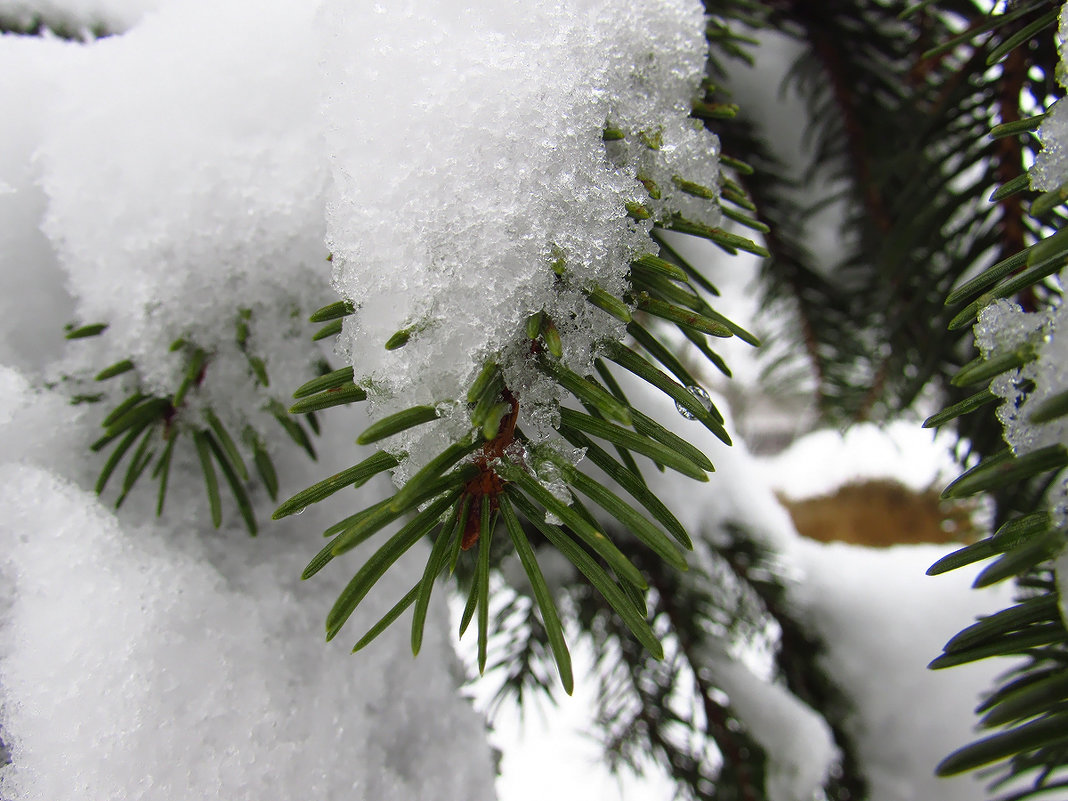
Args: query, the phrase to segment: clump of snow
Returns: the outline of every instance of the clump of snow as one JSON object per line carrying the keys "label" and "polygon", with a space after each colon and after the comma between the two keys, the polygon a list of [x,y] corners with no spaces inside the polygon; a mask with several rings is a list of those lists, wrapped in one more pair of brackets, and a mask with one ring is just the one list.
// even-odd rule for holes
{"label": "clump of snow", "polygon": [[[14,595],[0,622],[0,724],[14,761],[0,772],[0,795],[12,801],[88,798],[159,799],[388,799],[493,798],[491,758],[480,719],[458,695],[440,607],[427,627],[426,657],[412,661],[405,631],[390,632],[360,659],[321,643],[321,614],[345,581],[344,574],[306,585],[297,578],[307,550],[301,538],[279,526],[257,541],[235,536],[215,548],[194,533],[120,524],[94,497],[33,466],[0,466],[0,574]],[[418,577],[414,565],[407,575],[384,579],[397,594]],[[385,596],[372,604],[371,614],[382,614],[393,600]]]}
{"label": "clump of snow", "polygon": [[[952,438],[945,433],[933,433],[920,427],[913,421],[898,421],[884,426],[868,423],[855,424],[843,432],[826,429],[811,432],[798,439],[785,451],[758,460],[762,481],[770,482],[775,490],[791,500],[814,497],[854,481],[895,477],[914,491],[924,491],[937,484],[946,484],[959,474],[959,466],[951,455]],[[915,453],[929,454],[922,462],[916,459]]]}
{"label": "clump of snow", "polygon": [[840,757],[829,726],[820,716],[796,697],[784,686],[761,679],[747,667],[735,659],[709,654],[706,666],[716,685],[728,695],[732,709],[745,724],[748,731],[769,756],[769,764],[765,779],[768,798],[772,801],[806,801],[819,797],[820,791]]}
{"label": "clump of snow", "polygon": [[[619,296],[632,258],[656,249],[647,236],[651,223],[628,218],[626,203],[648,203],[662,216],[678,210],[715,225],[715,201],[703,201],[700,214],[674,189],[673,175],[716,189],[718,144],[714,136],[693,126],[688,114],[704,70],[704,18],[700,4],[684,0],[632,4],[611,0],[586,0],[568,5],[490,1],[474,6],[457,2],[338,5],[327,10],[326,68],[330,77],[328,142],[334,157],[327,220],[336,289],[358,309],[346,322],[340,346],[369,395],[374,418],[414,405],[460,401],[486,359],[500,360],[508,386],[520,401],[520,423],[528,434],[549,431],[557,386],[534,369],[524,324],[530,315],[544,310],[558,326],[564,347],[563,364],[585,373],[599,341],[622,338],[623,324],[586,302],[585,293],[597,287]],[[465,405],[449,405],[444,419],[391,440],[387,447],[409,455],[396,477],[399,482],[469,427]],[[401,329],[412,333],[402,350],[386,351],[384,344]],[[602,138],[607,125],[626,135],[623,145],[607,148]],[[653,180],[664,191],[658,207],[638,178]]]}
{"label": "clump of snow", "polygon": [[[226,423],[246,423],[271,396],[285,401],[294,387],[311,377],[310,361],[318,354],[309,337],[306,315],[330,299],[323,219],[323,190],[326,178],[317,90],[320,81],[314,7],[289,0],[208,2],[169,3],[126,34],[79,47],[76,69],[69,69],[43,116],[48,123],[34,158],[48,202],[42,225],[63,266],[79,323],[108,323],[105,335],[72,343],[63,373],[89,375],[127,357],[134,362],[143,392],[165,396],[172,394],[185,374],[191,349],[201,348],[210,355],[203,391],[189,395],[190,414],[209,404]],[[272,390],[260,388],[245,351],[265,361]],[[235,328],[241,309],[250,310],[250,336],[243,350],[236,341]],[[181,337],[190,345],[173,354],[168,347]]]}
{"label": "clump of snow", "polygon": [[[1068,390],[1068,336],[1064,333],[1068,325],[1068,313],[1063,304],[1042,312],[1028,313],[1011,301],[999,300],[982,309],[975,327],[976,342],[985,359],[1022,347],[1034,347],[1038,357],[1023,366],[997,376],[990,384],[991,392],[1006,400],[999,406],[997,414],[1004,427],[1004,438],[1016,456],[1021,456],[1048,446],[1060,444],[1068,447],[1068,418],[1062,417],[1043,423],[1034,423],[1029,418],[1045,401]],[[1068,525],[1068,476],[1063,476],[1050,487],[1047,498],[1055,524],[1061,527]]]}
{"label": "clump of snow", "polygon": [[[1068,103],[1060,99],[1049,109],[1038,130],[1038,136],[1043,144],[1042,150],[1036,155],[1034,164],[1029,172],[1031,188],[1042,191],[1052,191],[1068,180]],[[1056,38],[1057,50],[1061,57],[1056,69],[1057,82],[1063,87],[1068,88],[1068,65],[1065,61],[1066,49],[1068,45],[1068,3],[1061,7]]]}

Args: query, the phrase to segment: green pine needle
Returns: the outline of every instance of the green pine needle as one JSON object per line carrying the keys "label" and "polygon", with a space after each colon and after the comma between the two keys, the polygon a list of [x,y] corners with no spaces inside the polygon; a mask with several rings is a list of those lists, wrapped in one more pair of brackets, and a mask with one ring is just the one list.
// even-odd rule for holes
{"label": "green pine needle", "polygon": [[686,272],[674,264],[666,260],[651,254],[645,254],[640,257],[631,263],[632,267],[645,270],[679,282],[686,283],[688,279]]}
{"label": "green pine needle", "polygon": [[338,406],[351,404],[365,400],[367,396],[364,390],[351,383],[350,384],[333,388],[309,397],[305,397],[293,404],[288,410],[290,414],[307,414]]}
{"label": "green pine needle", "polygon": [[988,381],[1006,371],[1020,367],[1037,358],[1037,353],[1034,347],[1027,343],[1008,352],[997,355],[987,359],[980,357],[963,367],[950,379],[953,386],[962,387]]}
{"label": "green pine needle", "polygon": [[410,589],[406,595],[391,608],[352,648],[352,654],[360,651],[373,641],[394,622],[416,601],[420,587],[418,583]]}
{"label": "green pine needle", "polygon": [[561,681],[567,694],[572,696],[574,684],[571,660],[561,622],[550,590],[538,565],[535,554],[506,496],[499,498],[500,512],[521,563],[530,582],[532,589],[558,670]]}
{"label": "green pine needle", "polygon": [[600,420],[570,409],[562,408],[560,432],[566,436],[565,429],[577,430],[605,440],[624,449],[645,455],[654,461],[671,468],[698,481],[709,481],[705,470],[689,459],[648,436],[633,432],[604,420]]}
{"label": "green pine needle", "polygon": [[940,776],[950,776],[969,771],[1014,755],[1028,752],[1051,745],[1068,746],[1068,712],[1052,714],[1013,729],[993,735],[957,750],[938,765],[935,772]]}
{"label": "green pine needle", "polygon": [[171,402],[175,408],[179,408],[189,390],[198,383],[202,376],[209,356],[203,349],[196,348],[190,358],[183,379],[175,393]]}
{"label": "green pine needle", "polygon": [[326,621],[327,641],[332,640],[373,586],[395,562],[436,525],[441,514],[455,501],[459,494],[457,490],[431,504],[394,535],[367,560],[342,592],[328,614]]}
{"label": "green pine needle", "polygon": [[108,328],[108,324],[99,323],[86,325],[79,327],[74,327],[73,324],[68,326],[65,336],[66,340],[72,340],[98,336]]}
{"label": "green pine needle", "polygon": [[425,490],[447,470],[476,449],[482,440],[470,435],[451,445],[429,462],[407,481],[403,487],[394,495],[389,505],[391,510],[398,512],[408,509]]}
{"label": "green pine needle", "polygon": [[991,490],[1031,478],[1045,472],[1061,469],[1068,465],[1068,450],[1061,444],[1046,447],[1015,458],[1007,449],[984,460],[951,483],[942,493],[942,499],[962,498],[981,492]]}
{"label": "green pine needle", "polygon": [[623,528],[635,536],[664,560],[679,570],[684,571],[688,569],[687,563],[674,544],[664,533],[613,492],[576,469],[570,468],[565,471],[568,484],[580,491],[622,524]]}
{"label": "green pine needle", "polygon": [[637,292],[634,299],[638,308],[650,314],[699,332],[719,337],[731,337],[733,334],[727,326],[702,314],[686,308],[672,304],[651,296],[648,292]]}
{"label": "green pine needle", "polygon": [[[349,520],[348,526],[341,529],[332,545],[331,553],[336,557],[356,547],[383,528],[426,501],[440,496],[445,493],[459,490],[478,473],[478,468],[470,464],[464,466],[428,484],[420,494],[416,495],[405,509],[397,510],[391,508],[391,499],[387,499],[364,510]],[[334,532],[335,526],[327,530],[327,536]]]}
{"label": "green pine needle", "polygon": [[261,439],[250,426],[246,426],[243,435],[243,439],[253,452],[253,459],[258,473],[263,482],[272,501],[276,501],[279,487],[277,476],[273,463]]}
{"label": "green pine needle", "polygon": [[453,541],[460,539],[460,530],[457,525],[458,519],[457,514],[459,503],[453,505],[450,518],[437,534],[420,582],[416,586],[416,604],[412,622],[411,635],[411,645],[413,656],[417,656],[421,648],[426,616],[435,580],[449,563],[449,555]]}
{"label": "green pine needle", "polygon": [[602,557],[620,577],[642,589],[647,589],[647,583],[641,574],[613,543],[572,508],[559,500],[522,469],[503,460],[497,469],[502,478],[515,483],[538,504],[564,522],[588,545]]}
{"label": "green pine needle", "polygon": [[205,409],[203,415],[213,434],[215,439],[225,452],[228,459],[240,477],[245,481],[249,481],[249,474],[246,466],[235,443],[215,413],[210,409]]}
{"label": "green pine needle", "polygon": [[664,655],[663,648],[644,616],[638,611],[622,589],[594,559],[559,527],[544,522],[544,514],[514,486],[507,486],[504,491],[508,498],[523,515],[578,569],[604,598],[640,643],[657,659],[662,659]]}
{"label": "green pine needle", "polygon": [[479,546],[475,577],[475,582],[478,586],[477,613],[477,659],[479,674],[484,674],[487,660],[489,632],[489,600],[490,594],[489,581],[491,542],[497,515],[491,508],[491,503],[483,502],[480,506]]}
{"label": "green pine needle", "polygon": [[633,497],[687,550],[693,550],[693,544],[686,530],[672,513],[632,470],[612,458],[608,453],[578,431],[568,430],[567,440],[573,445],[585,449],[587,457]]}
{"label": "green pine needle", "polygon": [[[470,387],[468,391],[467,398],[467,403],[477,403],[491,382],[495,380],[499,374],[498,366],[495,361],[489,360],[483,366],[475,380]],[[530,319],[537,319],[540,333],[541,317],[540,311],[537,315],[533,315]],[[537,333],[530,335],[528,326],[528,338],[532,339],[536,337]]]}
{"label": "green pine needle", "polygon": [[1032,424],[1042,424],[1068,415],[1068,390],[1065,390],[1043,401],[1030,415],[1029,420]]}
{"label": "green pine needle", "polygon": [[398,462],[394,456],[384,452],[377,452],[361,462],[313,485],[297,493],[278,507],[271,517],[276,520],[300,512],[309,505],[319,502],[348,486],[357,487],[361,486],[373,476],[397,466]]}
{"label": "green pine needle", "polygon": [[367,445],[409,429],[438,419],[439,414],[436,408],[432,406],[420,405],[403,410],[388,416],[372,424],[358,436],[356,442],[361,445]]}
{"label": "green pine needle", "polygon": [[354,375],[354,367],[348,366],[327,373],[311,380],[300,386],[293,394],[293,399],[302,399],[325,391],[339,388],[353,383]]}
{"label": "green pine needle", "polygon": [[630,308],[620,299],[609,293],[600,287],[596,286],[585,294],[588,301],[622,322],[628,324],[631,320]]}
{"label": "green pine needle", "polygon": [[563,387],[580,400],[593,406],[607,418],[623,425],[630,425],[632,421],[630,409],[594,382],[582,377],[560,364],[540,359],[536,365],[544,372],[552,377]]}
{"label": "green pine needle", "polygon": [[551,355],[556,359],[561,359],[563,355],[563,344],[558,330],[554,322],[547,314],[542,314],[542,322],[541,335],[546,347]]}
{"label": "green pine needle", "polygon": [[156,513],[157,517],[162,515],[168,482],[170,466],[177,439],[176,435],[172,435],[167,444],[152,474],[154,478],[158,477],[159,488],[158,489]]}
{"label": "green pine needle", "polygon": [[229,454],[225,448],[210,431],[202,431],[203,435],[213,456],[218,464],[238,506],[239,512],[251,536],[256,536],[258,531],[250,499],[237,471],[229,458]]}
{"label": "green pine needle", "polygon": [[355,310],[354,305],[347,301],[337,301],[321,308],[315,312],[308,318],[309,322],[316,323],[332,321],[353,314]]}
{"label": "green pine needle", "polygon": [[304,449],[311,459],[316,460],[317,456],[309,436],[302,426],[297,422],[289,417],[285,408],[279,403],[273,402],[270,407],[273,415],[283,429],[297,445]]}
{"label": "green pine needle", "polygon": [[193,436],[195,445],[201,466],[208,498],[213,526],[217,529],[221,524],[221,498],[219,493],[218,480],[212,463],[207,434],[203,431],[194,431]]}
{"label": "green pine needle", "polygon": [[123,374],[134,369],[134,363],[127,359],[116,363],[100,371],[93,379],[97,381],[104,381]]}
{"label": "green pine needle", "polygon": [[336,319],[323,326],[313,334],[312,341],[318,341],[339,335],[343,327],[343,319]]}
{"label": "green pine needle", "polygon": [[991,403],[1001,400],[987,389],[983,389],[959,402],[927,418],[923,424],[923,428],[937,428],[951,421]]}

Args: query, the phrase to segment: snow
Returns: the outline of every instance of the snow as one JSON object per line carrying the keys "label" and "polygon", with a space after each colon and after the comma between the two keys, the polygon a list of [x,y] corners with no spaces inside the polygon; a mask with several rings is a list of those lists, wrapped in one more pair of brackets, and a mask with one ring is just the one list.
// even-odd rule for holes
{"label": "snow", "polygon": [[[982,309],[975,327],[976,342],[984,358],[988,359],[1014,350],[1033,349],[1036,357],[1021,367],[1010,370],[995,377],[990,385],[991,392],[1006,400],[998,408],[997,414],[1004,427],[1004,438],[1017,458],[1055,444],[1068,447],[1068,417],[1061,417],[1042,423],[1033,423],[1030,418],[1046,401],[1068,390],[1068,338],[1064,332],[1068,322],[1068,313],[1063,304],[1041,312],[1027,313],[1012,301],[998,300]],[[1068,474],[1053,482],[1047,494],[1047,502],[1056,525],[1062,528],[1068,526]]]}
{"label": "snow", "polygon": [[[318,354],[301,319],[330,300],[323,220],[323,193],[326,177],[315,88],[318,82],[314,7],[284,0],[261,3],[195,1],[171,4],[124,35],[82,46],[43,116],[63,123],[46,125],[33,159],[48,203],[42,226],[63,267],[78,323],[108,322],[106,334],[71,346],[62,373],[92,375],[105,366],[129,358],[137,367],[136,376],[146,392],[165,396],[174,392],[186,370],[188,352],[196,346],[211,354],[207,381],[181,412],[193,419],[207,406],[233,427],[273,396],[285,402],[291,390],[313,376],[311,364]],[[272,390],[260,387],[234,332],[239,309],[251,310],[249,351],[265,361]],[[277,425],[264,411],[249,420],[260,430]],[[171,343],[181,338],[190,344],[178,353],[168,352]],[[126,388],[126,379],[107,387]]]}
{"label": "snow", "polygon": [[[683,0],[638,4],[609,0],[588,0],[568,4],[489,1],[476,8],[457,2],[412,3],[339,5],[329,10],[325,62],[331,84],[326,112],[334,181],[328,199],[328,234],[338,291],[358,307],[346,322],[340,348],[356,370],[356,383],[368,389],[374,418],[418,404],[437,405],[444,419],[393,438],[386,448],[408,458],[394,476],[399,483],[471,426],[463,397],[487,358],[501,361],[507,385],[520,401],[520,426],[537,441],[548,437],[560,390],[533,367],[524,325],[531,314],[546,311],[561,333],[564,365],[585,374],[598,342],[622,337],[623,324],[586,301],[586,293],[596,288],[621,296],[631,259],[657,249],[646,235],[651,223],[629,219],[625,204],[646,202],[660,218],[678,211],[714,226],[719,214],[713,201],[698,201],[674,187],[676,175],[715,190],[718,184],[718,140],[688,116],[704,70],[704,19],[700,5]],[[413,332],[405,347],[387,352],[384,344],[401,329]],[[606,124],[627,134],[623,142],[603,142]],[[638,178],[656,183],[663,196],[655,202]]]}
{"label": "snow", "polygon": [[[556,399],[519,348],[526,315],[546,309],[564,334],[565,362],[581,372],[598,340],[619,335],[620,325],[583,298],[594,283],[618,293],[629,258],[650,248],[643,225],[625,216],[625,201],[643,201],[660,217],[677,211],[714,225],[714,209],[674,190],[674,174],[716,189],[718,142],[684,120],[702,69],[703,19],[697,3],[670,0],[633,7],[613,0],[584,0],[560,9],[547,4],[412,2],[382,7],[365,3],[226,0],[0,2],[0,17],[37,11],[64,24],[129,31],[85,45],[7,36],[0,38],[0,277],[20,290],[0,295],[0,581],[11,590],[0,600],[0,730],[14,762],[0,772],[4,799],[129,798],[492,798],[494,767],[482,719],[455,693],[460,678],[439,593],[417,662],[411,659],[405,627],[396,625],[357,657],[321,642],[322,616],[365,552],[356,552],[305,583],[296,577],[319,545],[309,536],[387,490],[374,482],[250,538],[228,525],[216,533],[205,522],[202,479],[190,453],[175,462],[166,517],[152,518],[152,493],[141,493],[115,514],[85,490],[99,466],[86,448],[99,432],[99,409],[69,405],[70,387],[109,363],[131,357],[146,388],[171,393],[185,363],[167,347],[180,336],[213,354],[208,378],[183,415],[210,407],[231,424],[302,383],[320,351],[308,344],[307,312],[332,300],[330,251],[335,289],[363,305],[347,323],[341,349],[373,394],[375,417],[420,402],[458,401],[485,357],[503,356],[509,383],[524,394],[524,428],[544,431]],[[738,446],[730,451],[659,398],[661,418],[686,431],[720,468],[707,486],[672,480],[657,489],[692,532],[712,541],[723,523],[743,521],[782,554],[791,599],[830,643],[826,666],[859,703],[851,722],[879,801],[928,796],[956,800],[975,794],[973,780],[934,781],[933,762],[968,738],[962,726],[992,667],[930,675],[923,667],[949,635],[1005,598],[964,592],[955,579],[922,577],[936,549],[898,549],[884,553],[799,542],[772,493],[768,470]],[[773,801],[810,797],[836,759],[824,723],[764,674],[713,654],[724,688],[770,750]],[[349,442],[367,418],[337,412],[320,442],[322,465],[311,467],[285,443],[271,442],[287,493],[363,457]],[[421,574],[419,546],[363,602],[359,623],[375,621]],[[271,387],[257,385],[233,332],[239,309],[250,309],[250,347],[268,363]],[[806,481],[829,480],[844,460],[820,444],[800,461]],[[65,343],[55,322],[109,322],[102,337]],[[414,465],[441,445],[442,429],[426,442],[404,441]],[[417,328],[405,349],[387,353],[383,341],[408,325]],[[627,133],[623,144],[601,141],[606,123]],[[467,430],[463,407],[440,425]],[[550,582],[571,568],[548,559]],[[261,493],[252,497],[262,520],[270,506]],[[545,782],[558,756],[535,766]],[[562,256],[566,270],[559,282],[550,265]],[[638,178],[664,190],[655,201]]]}
{"label": "snow", "polygon": [[[0,582],[9,589],[0,604],[0,731],[13,763],[0,771],[3,799],[344,798],[493,798],[494,763],[483,720],[457,692],[462,678],[449,638],[441,596],[432,607],[420,660],[412,661],[407,633],[396,626],[358,657],[322,642],[322,618],[365,552],[338,561],[308,583],[298,580],[302,567],[320,546],[314,536],[339,517],[382,497],[381,484],[346,493],[252,539],[228,523],[217,533],[206,521],[203,480],[191,452],[175,452],[165,517],[155,519],[153,492],[135,492],[117,515],[86,491],[101,463],[87,448],[100,432],[101,407],[68,403],[87,377],[121,358],[133,358],[138,371],[108,383],[113,402],[138,381],[150,391],[172,393],[185,362],[168,347],[179,336],[212,354],[206,380],[181,413],[193,417],[209,405],[228,423],[262,419],[269,399],[286,400],[322,352],[309,342],[308,312],[331,300],[324,213],[328,168],[322,137],[319,24],[314,3],[172,2],[143,17],[133,4],[66,6],[89,26],[97,10],[130,32],[79,46],[44,38],[0,37],[0,95],[6,114],[0,134],[0,272],[9,287],[0,302]],[[339,412],[327,424],[318,466],[295,454],[274,420],[261,427],[287,494],[363,457],[350,442],[366,416]],[[371,625],[421,574],[420,547],[381,582],[359,612],[359,624]],[[258,387],[234,332],[241,308],[250,310],[247,349],[265,359],[272,385]],[[109,322],[101,337],[64,342],[62,323]],[[262,491],[251,494],[261,521],[272,507]]]}
{"label": "snow", "polygon": [[[77,436],[80,411],[55,393],[31,391],[24,377],[7,368],[0,371],[0,452],[11,455],[0,468],[0,581],[14,589],[0,610],[0,727],[14,763],[0,773],[0,795],[9,801],[79,798],[166,799],[185,797],[230,799],[375,797],[388,799],[493,798],[493,763],[482,720],[456,693],[459,672],[441,603],[433,606],[420,661],[412,660],[406,630],[393,629],[358,657],[322,644],[322,617],[349,575],[344,568],[325,571],[312,582],[300,582],[298,573],[317,546],[307,532],[325,527],[337,516],[336,508],[310,510],[291,525],[277,524],[254,540],[235,528],[211,535],[202,515],[196,467],[186,464],[175,477],[174,513],[154,522],[143,505],[117,517],[61,474],[84,473],[84,465],[70,470],[69,452],[85,453],[84,445],[70,444],[65,425]],[[388,575],[360,613],[365,625],[378,618],[422,573],[416,559]],[[343,445],[325,458],[352,458]],[[282,460],[279,473],[293,480],[293,467]]]}
{"label": "snow", "polygon": [[66,320],[73,317],[73,304],[63,286],[63,278],[56,254],[39,228],[48,201],[38,184],[40,168],[33,160],[33,153],[46,127],[45,117],[64,75],[78,54],[78,47],[56,40],[48,41],[9,36],[0,37],[0,107],[4,107],[4,125],[0,127],[0,232],[0,279],[5,287],[19,289],[0,293],[0,362],[28,369],[40,356],[59,357],[63,344],[62,330],[55,319]]}
{"label": "snow", "polygon": [[[1053,191],[1068,180],[1068,104],[1062,100],[1053,104],[1048,111],[1037,132],[1043,146],[1042,150],[1036,155],[1034,164],[1029,172],[1031,188],[1042,191]],[[1068,68],[1065,61],[1066,44],[1068,46],[1068,4],[1061,6],[1056,43],[1061,59],[1057,67],[1057,79],[1062,87],[1068,88]]]}
{"label": "snow", "polygon": [[[803,438],[782,455],[764,460],[751,457],[742,441],[729,448],[701,429],[687,439],[708,454],[717,468],[707,484],[697,486],[648,471],[657,492],[690,531],[706,542],[716,542],[725,524],[739,524],[778,553],[790,605],[827,645],[820,664],[856,705],[845,722],[856,743],[873,801],[906,801],[931,796],[947,801],[973,801],[982,786],[974,776],[938,779],[932,773],[939,759],[971,739],[972,710],[1007,664],[982,663],[933,673],[925,668],[948,640],[977,616],[999,611],[1012,603],[1012,585],[1002,584],[978,593],[969,589],[977,568],[931,579],[924,571],[948,551],[947,546],[899,546],[888,549],[812,542],[799,537],[773,491],[824,493],[853,478],[849,467],[864,464],[864,477],[894,477],[924,487],[947,462],[942,443],[932,442],[928,432],[897,440],[872,428],[860,428],[852,438],[821,431]],[[714,675],[748,722],[752,714],[754,736],[768,747],[771,761],[769,792],[775,801],[809,800],[829,771],[835,770],[836,753],[817,715],[776,685],[768,686],[757,663],[749,676],[740,662],[724,668],[721,660]],[[651,393],[641,400],[658,410],[654,416],[666,426],[679,419],[670,402]],[[757,713],[775,706],[777,726]],[[640,387],[627,386],[627,393],[640,396]]]}
{"label": "snow", "polygon": [[255,542],[233,531],[225,550],[211,549],[194,534],[122,525],[91,496],[39,468],[9,464],[0,470],[4,582],[16,592],[4,619],[0,682],[4,695],[2,724],[14,763],[0,781],[0,791],[8,799],[144,799],[383,798],[387,799],[492,798],[492,762],[479,717],[456,695],[442,619],[428,625],[432,658],[413,662],[403,633],[358,660],[342,650],[324,648],[319,633],[322,611],[340,588],[343,576],[304,587],[297,577],[308,550],[305,540],[278,530]]}
{"label": "snow", "polygon": [[806,801],[817,797],[839,757],[829,726],[817,713],[800,701],[783,686],[760,678],[743,663],[724,654],[718,658],[709,654],[707,669],[717,685],[729,697],[732,710],[744,721],[748,731],[769,756],[769,765],[766,775],[766,790],[770,801]]}

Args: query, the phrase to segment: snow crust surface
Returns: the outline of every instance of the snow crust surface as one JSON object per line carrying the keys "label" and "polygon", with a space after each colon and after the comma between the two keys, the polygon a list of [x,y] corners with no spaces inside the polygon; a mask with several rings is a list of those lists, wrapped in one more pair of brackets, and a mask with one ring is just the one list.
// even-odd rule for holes
{"label": "snow crust surface", "polygon": [[401,636],[361,660],[324,646],[318,633],[323,608],[341,587],[336,578],[308,588],[296,578],[306,550],[299,538],[228,542],[226,554],[213,554],[193,538],[137,527],[123,527],[88,494],[37,468],[9,465],[2,468],[4,579],[17,592],[3,619],[0,677],[4,700],[2,724],[14,764],[0,774],[0,789],[6,799],[141,799],[386,798],[391,799],[492,798],[492,771],[480,718],[456,695],[440,619],[428,624],[434,658],[414,663]]}
{"label": "snow crust surface", "polygon": [[[687,116],[703,75],[705,50],[703,9],[688,0],[635,4],[609,0],[585,0],[567,4],[490,1],[478,4],[439,2],[340,5],[328,11],[327,70],[331,77],[328,141],[334,158],[327,219],[336,288],[358,308],[346,323],[340,346],[356,372],[356,382],[369,390],[374,418],[418,404],[456,404],[487,358],[502,362],[507,384],[520,401],[521,426],[534,440],[548,435],[558,389],[534,369],[524,324],[530,315],[545,310],[558,327],[564,344],[563,363],[584,374],[599,341],[622,338],[622,323],[586,302],[585,293],[597,287],[620,296],[631,259],[656,248],[646,235],[652,222],[636,222],[627,216],[626,203],[648,202],[659,217],[681,211],[711,225],[717,221],[715,203],[694,200],[674,187],[675,175],[716,189],[718,141]],[[386,447],[409,458],[395,476],[400,482],[469,427],[466,406],[443,406],[445,419],[394,439]],[[404,348],[387,352],[383,344],[402,329],[412,335]],[[622,130],[625,140],[605,145],[605,126]],[[654,202],[639,177],[656,183],[662,197]]]}

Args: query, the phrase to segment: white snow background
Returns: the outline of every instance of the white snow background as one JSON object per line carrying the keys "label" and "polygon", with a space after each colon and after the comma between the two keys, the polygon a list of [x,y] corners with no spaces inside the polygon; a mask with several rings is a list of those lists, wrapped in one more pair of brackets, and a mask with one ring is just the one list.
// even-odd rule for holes
{"label": "white snow background", "polygon": [[[300,583],[299,571],[318,545],[313,534],[382,490],[374,486],[268,527],[254,540],[230,522],[218,533],[204,525],[202,489],[192,460],[177,465],[165,517],[152,517],[154,499],[134,496],[118,516],[89,493],[96,468],[87,455],[96,419],[40,385],[60,372],[111,363],[85,343],[64,344],[60,322],[108,318],[144,361],[175,337],[186,319],[222,320],[242,297],[266,312],[285,294],[293,302],[329,301],[322,206],[329,163],[319,149],[316,82],[323,43],[313,3],[266,1],[0,0],[0,15],[28,18],[38,13],[87,26],[99,23],[130,33],[86,45],[5,35],[0,40],[0,368],[0,724],[14,764],[0,771],[3,799],[486,799],[494,797],[493,760],[481,719],[458,694],[459,664],[449,644],[453,631],[439,593],[419,660],[412,660],[402,625],[356,656],[321,639],[322,618],[347,575],[341,569]],[[981,791],[972,779],[935,780],[932,765],[969,737],[971,710],[997,665],[930,673],[923,667],[972,616],[1004,606],[1008,589],[971,593],[967,571],[933,579],[922,573],[945,549],[903,546],[885,551],[799,541],[770,490],[819,493],[852,477],[851,461],[924,485],[935,478],[940,450],[916,447],[914,429],[894,428],[889,435],[814,436],[774,461],[753,459],[739,442],[732,451],[700,439],[719,469],[705,488],[670,484],[661,489],[693,531],[738,518],[760,529],[797,570],[791,596],[829,643],[828,668],[859,705],[853,726],[876,801],[973,799]],[[672,798],[666,783],[617,782],[590,766],[597,747],[564,732],[589,713],[580,676],[575,700],[563,701],[552,728],[525,732],[505,714],[492,738],[505,749],[499,798]],[[775,754],[776,799],[808,798],[831,756],[821,726],[754,676],[734,675],[735,703],[749,705],[755,733]],[[328,415],[317,466],[281,443],[273,447],[287,494],[359,458],[349,443],[364,421],[339,411]],[[414,581],[416,559],[390,572],[362,611],[374,620]],[[298,364],[302,353],[285,332],[257,330],[261,346]],[[735,281],[719,281],[735,305],[723,309],[745,323],[746,271],[733,263]],[[784,714],[792,726],[759,725],[768,711]],[[290,388],[303,380],[280,368],[277,385]],[[170,368],[159,363],[157,381],[167,384]]]}

